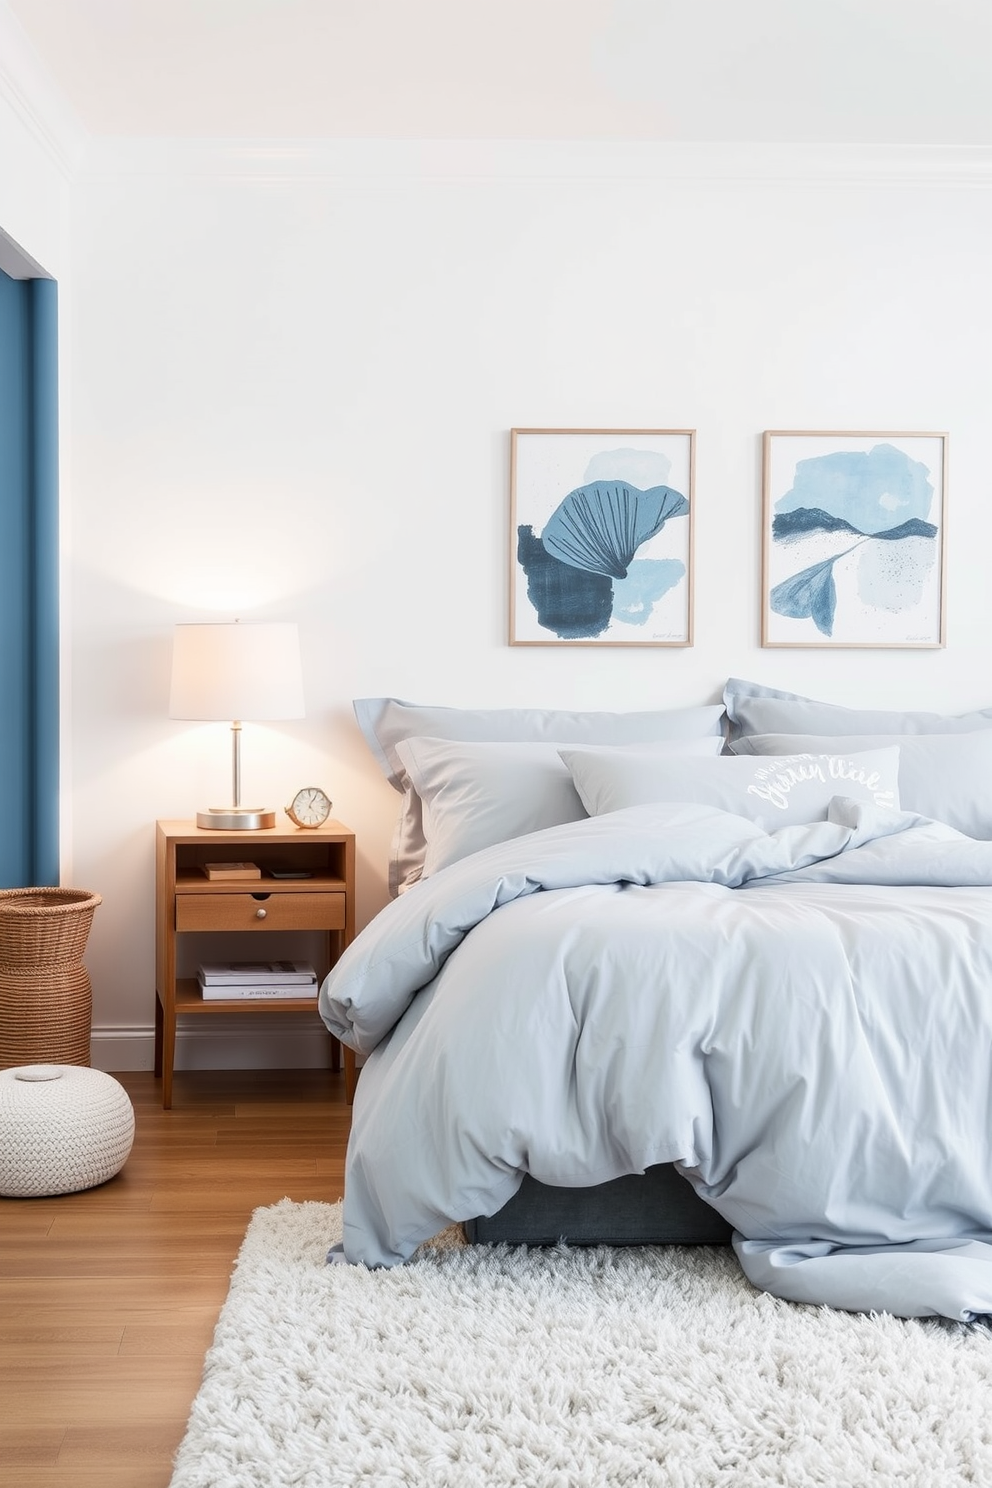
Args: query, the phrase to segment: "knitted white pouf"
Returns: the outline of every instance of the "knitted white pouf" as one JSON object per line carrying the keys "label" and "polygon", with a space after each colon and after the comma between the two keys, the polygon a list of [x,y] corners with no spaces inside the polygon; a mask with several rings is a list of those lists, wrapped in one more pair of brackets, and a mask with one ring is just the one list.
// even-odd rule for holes
{"label": "knitted white pouf", "polygon": [[0,1195],[8,1197],[35,1197],[75,1192],[101,1184],[118,1173],[130,1153],[134,1135],[134,1115],[131,1103],[121,1084],[102,1071],[73,1065],[27,1065],[0,1071]]}

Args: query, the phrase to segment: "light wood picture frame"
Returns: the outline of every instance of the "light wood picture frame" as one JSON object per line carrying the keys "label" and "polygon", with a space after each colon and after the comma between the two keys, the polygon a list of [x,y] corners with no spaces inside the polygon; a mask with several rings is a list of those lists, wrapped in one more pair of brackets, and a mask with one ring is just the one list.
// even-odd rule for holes
{"label": "light wood picture frame", "polygon": [[509,641],[510,645],[688,646],[692,644],[695,431],[683,429],[565,429],[517,428],[511,430],[511,491]]}
{"label": "light wood picture frame", "polygon": [[946,645],[946,528],[948,433],[906,433],[769,430],[763,438],[761,638],[762,647],[856,647],[934,649]]}

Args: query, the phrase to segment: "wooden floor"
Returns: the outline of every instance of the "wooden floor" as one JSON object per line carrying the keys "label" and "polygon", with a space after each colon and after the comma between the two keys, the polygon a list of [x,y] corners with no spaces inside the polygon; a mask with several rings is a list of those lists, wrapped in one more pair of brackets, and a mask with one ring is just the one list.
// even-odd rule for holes
{"label": "wooden floor", "polygon": [[116,1074],[131,1096],[137,1120],[134,1148],[122,1172],[104,1186],[78,1194],[26,1200],[0,1198],[0,1484],[25,1488],[166,1488],[239,1246],[254,1208],[282,1199],[334,1201],[342,1194],[344,1156],[350,1122],[342,1075],[318,1071],[178,1073],[172,1111],[162,1111],[158,1084],[151,1074]]}

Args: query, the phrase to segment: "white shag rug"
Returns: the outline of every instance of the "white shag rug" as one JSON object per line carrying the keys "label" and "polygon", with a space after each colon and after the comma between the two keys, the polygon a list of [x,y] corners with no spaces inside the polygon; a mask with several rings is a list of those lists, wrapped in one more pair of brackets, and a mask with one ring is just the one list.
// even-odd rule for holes
{"label": "white shag rug", "polygon": [[710,1488],[786,1485],[790,1488],[938,1488],[992,1483],[992,1335],[985,1326],[855,1315],[783,1302],[751,1289],[728,1248],[560,1249],[465,1246],[452,1230],[392,1271],[325,1264],[325,1252],[341,1235],[340,1205],[283,1202],[255,1213],[244,1241],[176,1464],[171,1488],[531,1488]]}

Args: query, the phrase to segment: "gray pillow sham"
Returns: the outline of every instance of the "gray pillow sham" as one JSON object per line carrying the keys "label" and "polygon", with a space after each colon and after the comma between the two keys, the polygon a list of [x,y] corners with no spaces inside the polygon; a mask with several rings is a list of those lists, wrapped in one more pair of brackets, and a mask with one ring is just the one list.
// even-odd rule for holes
{"label": "gray pillow sham", "polygon": [[958,715],[949,715],[933,712],[850,708],[816,701],[799,695],[731,677],[726,684],[724,695],[728,724],[728,738],[731,743],[746,735],[776,733],[830,736],[881,734],[947,734],[992,728],[992,707]]}
{"label": "gray pillow sham", "polygon": [[426,852],[421,799],[397,751],[403,739],[426,737],[473,742],[569,743],[632,744],[672,738],[688,739],[722,735],[723,706],[719,704],[644,712],[589,712],[535,709],[468,709],[414,704],[390,697],[355,699],[354,706],[357,722],[387,780],[403,797],[392,846],[389,874],[389,890],[394,896],[420,877]]}
{"label": "gray pillow sham", "polygon": [[734,755],[789,755],[799,751],[837,750],[844,751],[870,750],[894,744],[899,744],[899,793],[902,808],[943,822],[971,837],[992,841],[992,727],[968,733],[928,734],[857,734],[839,736],[774,733],[751,735],[737,740],[729,746]]}

